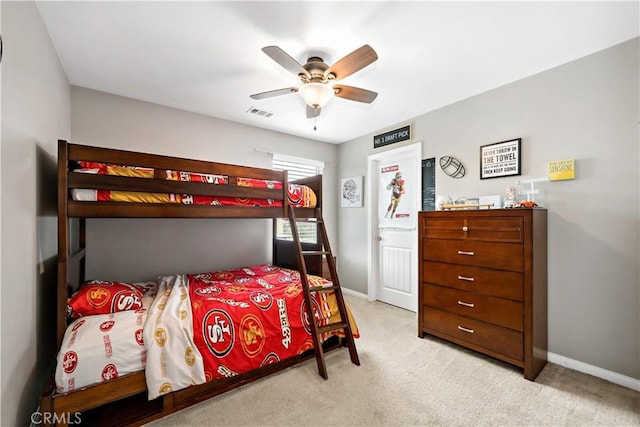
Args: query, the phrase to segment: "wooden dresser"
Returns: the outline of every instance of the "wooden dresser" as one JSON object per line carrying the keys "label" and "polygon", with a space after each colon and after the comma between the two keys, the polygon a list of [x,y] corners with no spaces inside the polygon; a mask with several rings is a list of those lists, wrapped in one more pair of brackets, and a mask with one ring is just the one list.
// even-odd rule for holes
{"label": "wooden dresser", "polygon": [[433,335],[523,368],[525,378],[533,381],[547,362],[547,210],[539,208],[447,211],[419,212],[419,337],[427,333]]}

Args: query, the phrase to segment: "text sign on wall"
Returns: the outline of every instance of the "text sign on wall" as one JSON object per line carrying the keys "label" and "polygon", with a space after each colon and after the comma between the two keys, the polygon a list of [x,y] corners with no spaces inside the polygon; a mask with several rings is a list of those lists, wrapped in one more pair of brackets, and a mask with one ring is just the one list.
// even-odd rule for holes
{"label": "text sign on wall", "polygon": [[521,138],[482,146],[480,147],[480,178],[483,179],[509,176],[521,174],[521,157],[520,152]]}
{"label": "text sign on wall", "polygon": [[387,145],[411,139],[410,138],[410,125],[391,131],[378,135],[374,136],[374,148],[378,148]]}
{"label": "text sign on wall", "polygon": [[550,181],[565,180],[570,180],[575,178],[574,159],[569,159],[567,160],[555,161],[548,163],[548,177]]}

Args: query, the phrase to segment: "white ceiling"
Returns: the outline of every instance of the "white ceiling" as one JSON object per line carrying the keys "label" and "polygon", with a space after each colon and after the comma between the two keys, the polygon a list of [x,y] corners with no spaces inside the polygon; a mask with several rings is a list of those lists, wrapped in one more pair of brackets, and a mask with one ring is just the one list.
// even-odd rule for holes
{"label": "white ceiling", "polygon": [[[639,35],[639,2],[620,2],[426,2],[325,2],[223,1],[197,2],[62,2],[44,1],[36,3],[71,84],[329,143],[340,143],[366,134],[377,133],[438,108],[601,50]],[[262,100],[251,100],[249,94],[299,85],[299,79],[261,52],[263,46],[277,45],[303,65],[309,55],[319,55],[330,65],[365,43],[372,46],[380,59],[340,82],[380,93],[372,105],[334,98],[323,109],[314,132],[314,119],[306,119],[305,106],[298,93]],[[252,107],[274,113],[270,118],[246,113]]]}

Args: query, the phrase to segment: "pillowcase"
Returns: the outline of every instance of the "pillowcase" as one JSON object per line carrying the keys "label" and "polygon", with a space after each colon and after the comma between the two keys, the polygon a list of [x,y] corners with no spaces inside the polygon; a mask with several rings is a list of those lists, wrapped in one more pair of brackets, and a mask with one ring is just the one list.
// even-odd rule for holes
{"label": "pillowcase", "polygon": [[113,313],[122,311],[135,310],[142,308],[143,304],[143,297],[146,290],[141,283],[138,285],[129,283],[91,280],[84,283],[76,293],[68,300],[67,307],[67,315],[71,318],[77,318],[91,315]]}

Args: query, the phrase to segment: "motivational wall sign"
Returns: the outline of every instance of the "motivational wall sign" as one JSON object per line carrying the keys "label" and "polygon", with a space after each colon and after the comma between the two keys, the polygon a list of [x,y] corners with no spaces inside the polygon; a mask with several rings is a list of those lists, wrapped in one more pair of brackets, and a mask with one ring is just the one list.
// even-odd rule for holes
{"label": "motivational wall sign", "polygon": [[565,180],[571,180],[575,178],[575,170],[574,159],[566,159],[568,160],[555,161],[548,163],[548,172],[547,174],[550,181]]}
{"label": "motivational wall sign", "polygon": [[480,178],[483,179],[509,176],[521,174],[521,158],[520,154],[521,142],[521,138],[511,140],[482,146],[480,147]]}
{"label": "motivational wall sign", "polygon": [[410,125],[381,134],[374,136],[373,144],[374,148],[378,148],[387,145],[407,140],[410,140]]}

